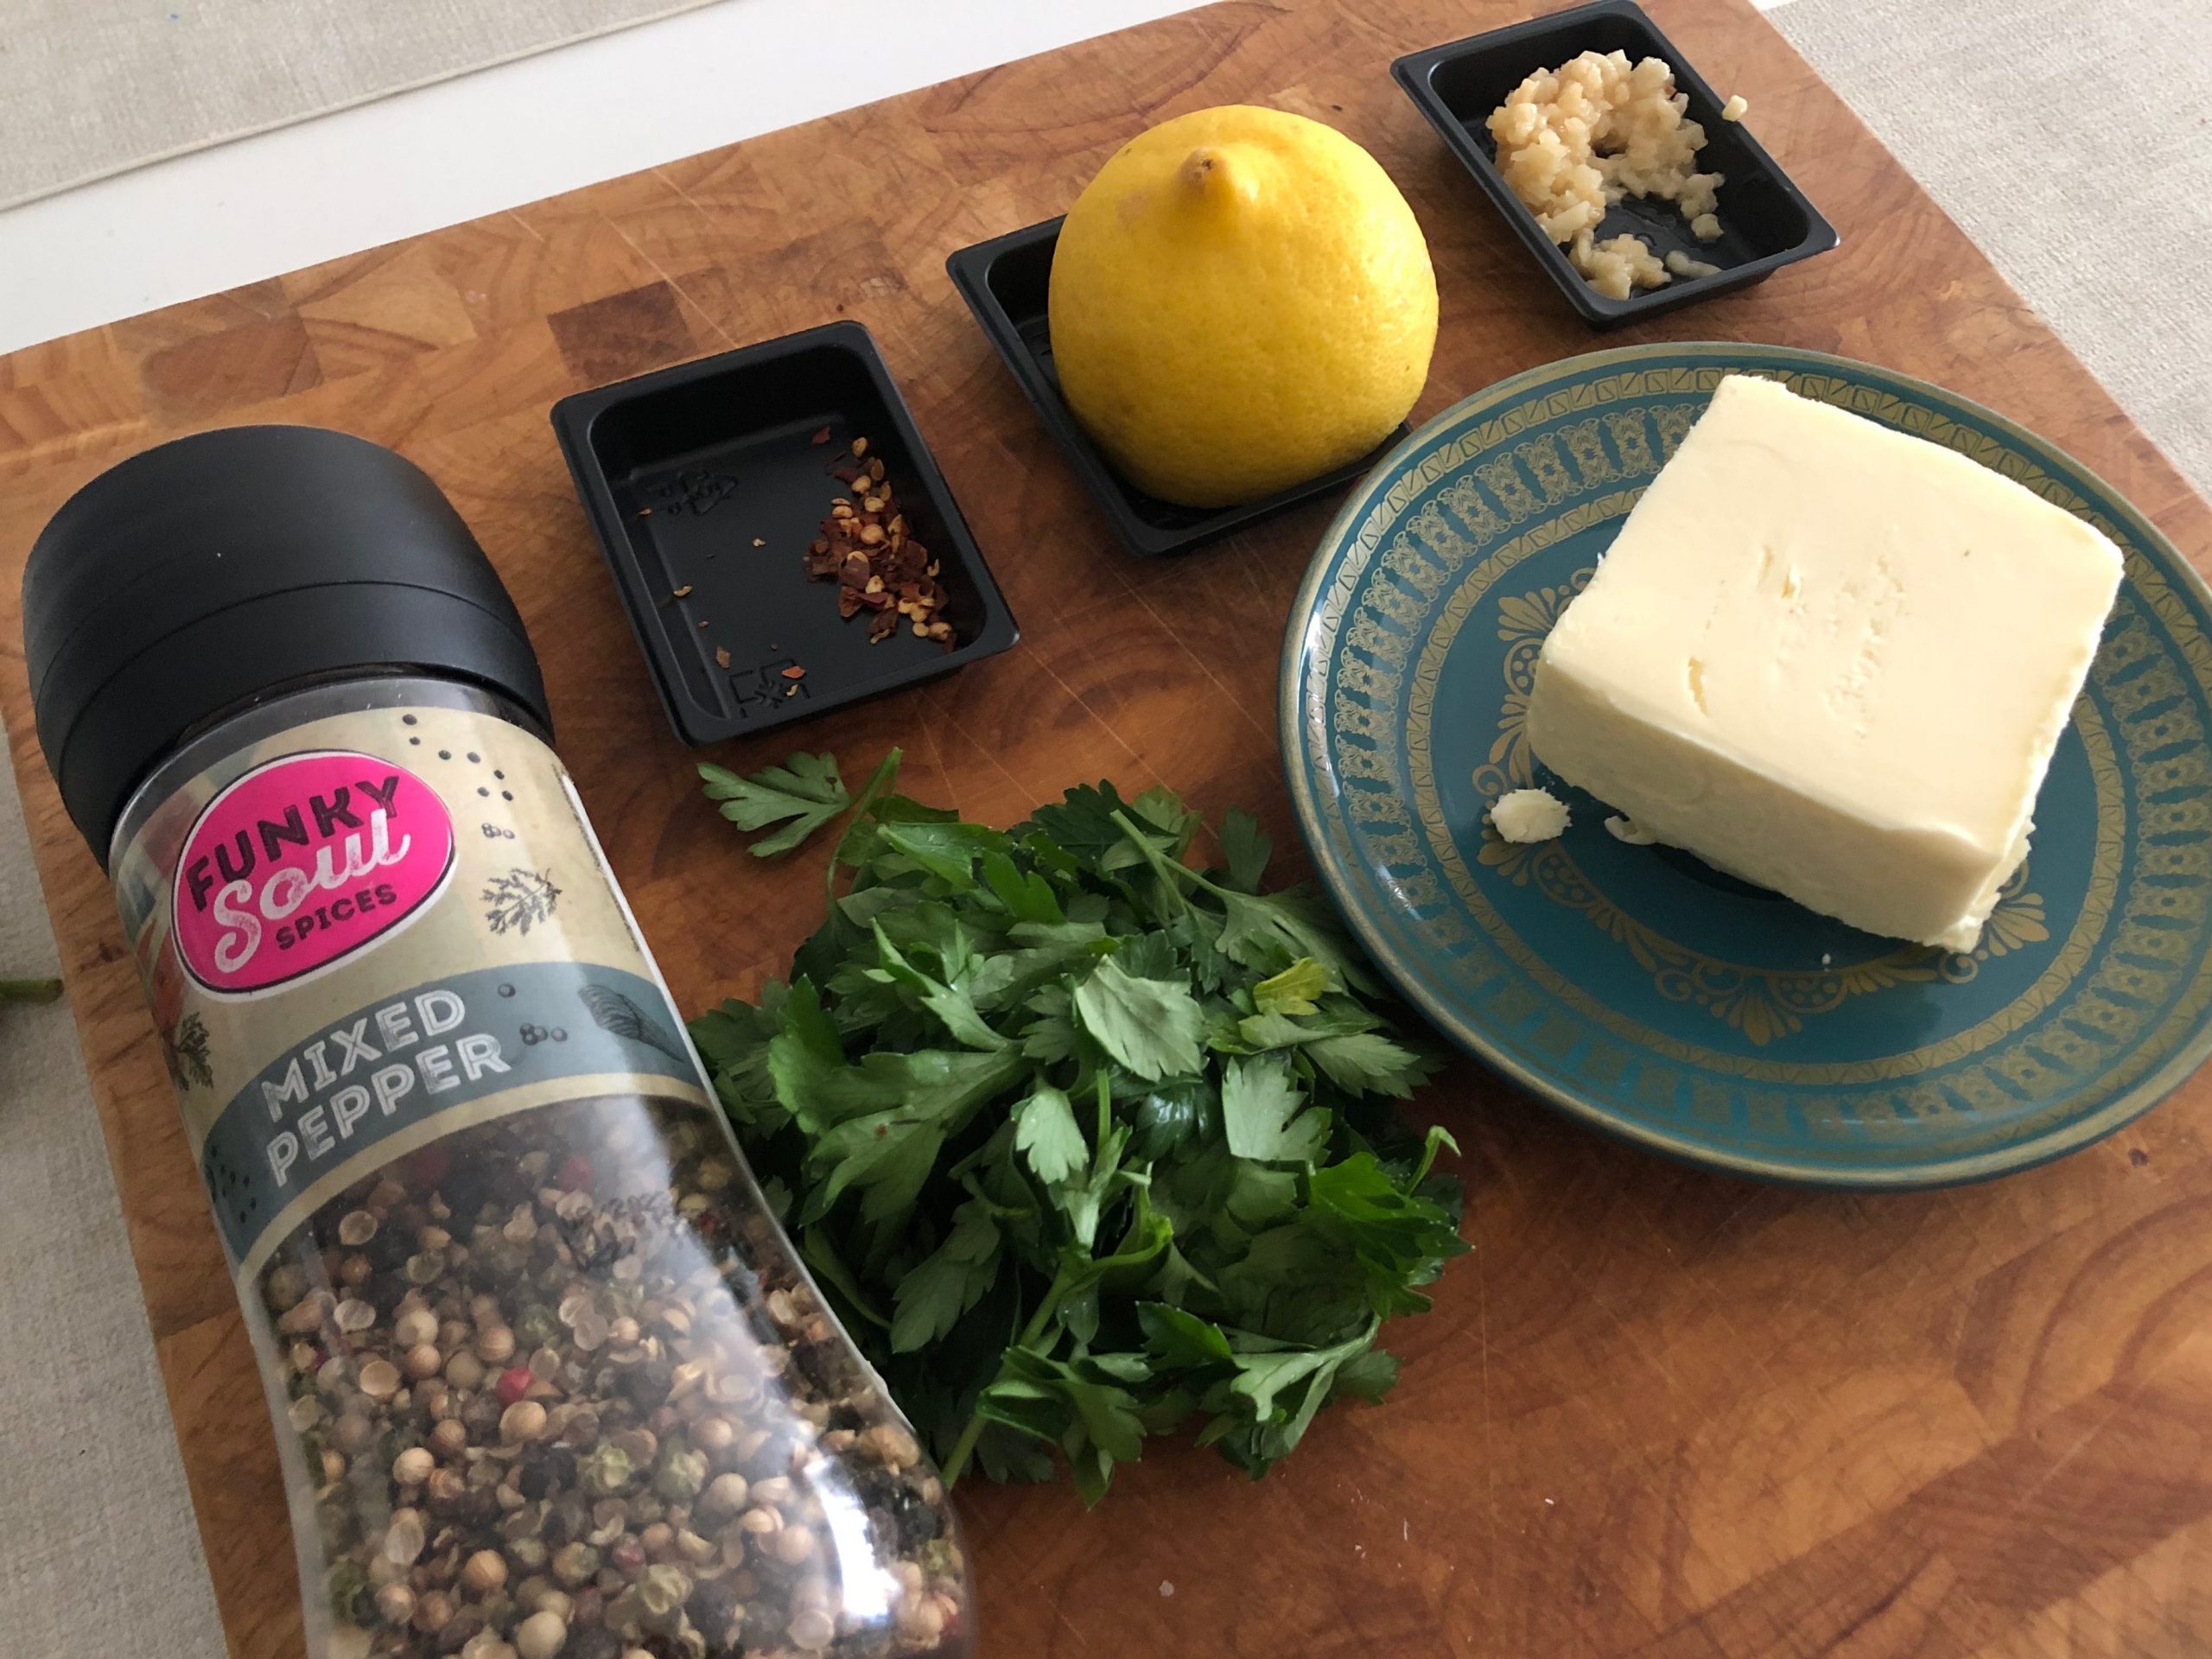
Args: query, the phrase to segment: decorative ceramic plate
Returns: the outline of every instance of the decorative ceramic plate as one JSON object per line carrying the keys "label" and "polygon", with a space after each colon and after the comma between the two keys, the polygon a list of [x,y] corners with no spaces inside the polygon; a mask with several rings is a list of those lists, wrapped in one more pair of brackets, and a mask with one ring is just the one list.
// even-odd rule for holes
{"label": "decorative ceramic plate", "polygon": [[[1632,347],[1580,357],[1509,379],[1453,407],[1402,442],[1355,493],[1322,543],[1294,610],[1283,665],[1282,742],[1295,807],[1322,880],[1375,960],[1440,1030],[1525,1087],[1586,1122],[1666,1154],[1760,1177],[1853,1186],[1909,1186],[1986,1178],[2063,1154],[2126,1124],[2180,1082],[2212,1047],[2212,595],[2170,543],[2095,475],[1995,413],[1905,375],[1839,358],[1777,347],[1711,343]],[[1968,956],[1868,936],[1715,872],[1686,853],[1613,840],[1599,803],[1548,775],[1526,743],[1522,719],[1539,645],[1726,372],[1777,377],[1796,391],[1960,451],[2099,525],[2126,554],[2126,575],[2098,658],[2040,796],[2031,852]],[[1502,842],[1484,817],[1497,793],[1532,784],[1552,788],[1573,812],[1564,837],[1529,847]]]}

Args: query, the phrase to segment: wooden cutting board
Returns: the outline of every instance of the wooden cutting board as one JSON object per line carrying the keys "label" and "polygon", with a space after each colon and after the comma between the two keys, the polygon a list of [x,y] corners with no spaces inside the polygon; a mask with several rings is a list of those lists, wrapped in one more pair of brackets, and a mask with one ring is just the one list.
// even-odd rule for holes
{"label": "wooden cutting board", "polygon": [[[749,769],[798,742],[837,750],[852,774],[900,743],[913,792],[1000,823],[1082,779],[1172,784],[1210,810],[1249,802],[1292,842],[1273,739],[1277,645],[1291,595],[1330,507],[1318,505],[1191,557],[1141,565],[1119,555],[943,275],[949,251],[1060,211],[1116,145],[1164,116],[1234,99],[1285,105],[1336,124],[1370,149],[1406,189],[1435,251],[1444,312],[1422,416],[1518,369],[1601,344],[1571,317],[1386,74],[1394,55],[1515,19],[1518,0],[1239,0],[0,359],[0,607],[6,721],[224,1619],[239,1659],[299,1654],[301,1625],[276,1465],[249,1350],[103,880],[60,812],[33,739],[18,639],[19,568],[35,533],[69,490],[118,455],[171,434],[245,420],[323,423],[392,444],[429,469],[475,528],[513,590],[544,660],[561,746],[680,1001],[697,1009],[778,967],[816,918],[817,867],[762,868],[698,797],[689,754],[671,737],[555,448],[546,409],[574,389],[848,315],[875,331],[1025,627],[1021,647],[941,683],[715,758]],[[1421,1100],[1465,1146],[1472,1252],[1444,1278],[1434,1313],[1391,1329],[1407,1376],[1384,1407],[1332,1411],[1276,1476],[1253,1485],[1205,1452],[1161,1450],[1086,1515],[1065,1488],[963,1491],[989,1659],[1163,1654],[1258,1656],[2177,1655],[2212,1652],[2212,1181],[2201,1077],[2133,1129],[2061,1164],[1982,1188],[1884,1198],[1761,1188],[1670,1166],[1591,1136],[1462,1064]],[[2202,568],[2212,550],[2212,514],[1935,205],[1745,0],[1654,0],[1657,19],[1716,86],[1748,95],[1755,130],[1843,232],[1842,251],[1622,338],[1742,337],[1840,352],[1917,373],[1988,403],[2069,448],[2138,502]]]}

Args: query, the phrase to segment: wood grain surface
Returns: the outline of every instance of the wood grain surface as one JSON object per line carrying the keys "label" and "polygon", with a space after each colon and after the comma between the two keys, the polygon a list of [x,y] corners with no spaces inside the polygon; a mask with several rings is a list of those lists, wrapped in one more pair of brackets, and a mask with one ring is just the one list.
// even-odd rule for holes
{"label": "wood grain surface", "polygon": [[[298,1655],[302,1645],[276,1464],[241,1325],[102,877],[64,819],[32,738],[16,616],[21,560],[52,508],[98,467],[158,437],[236,421],[321,422],[398,447],[445,486],[510,583],[543,658],[562,748],[679,999],[691,1009],[754,984],[813,925],[816,868],[760,867],[697,795],[688,754],[670,734],[552,442],[547,405],[574,389],[844,315],[874,330],[1026,630],[1017,651],[804,732],[858,771],[902,743],[913,792],[1002,823],[1077,779],[1172,784],[1211,810],[1244,801],[1292,840],[1273,739],[1277,647],[1289,600],[1331,507],[1320,504],[1187,558],[1141,565],[1118,554],[942,273],[950,250],[1060,211],[1115,146],[1159,118],[1227,100],[1276,104],[1335,123],[1371,149],[1406,190],[1435,251],[1444,316],[1422,416],[1503,375],[1594,346],[1386,75],[1395,54],[1515,19],[1518,0],[1237,1],[76,337],[0,360],[0,603],[6,722],[224,1618],[238,1659]],[[1062,1489],[963,1490],[989,1659],[1337,1656],[2177,1656],[2212,1653],[2212,1180],[2201,1077],[2128,1133],[2056,1166],[1985,1187],[1886,1198],[1766,1189],[1673,1166],[1582,1133],[1465,1063],[1421,1100],[1465,1146],[1472,1253],[1446,1274],[1433,1313],[1392,1328],[1408,1371],[1386,1406],[1333,1411],[1274,1478],[1250,1484],[1207,1453],[1171,1449],[1127,1471],[1093,1514]],[[1961,235],[1745,0],[1654,0],[1656,16],[1717,86],[1749,96],[1755,130],[1843,232],[1841,251],[1621,338],[1742,337],[1840,352],[1915,372],[1982,400],[2069,448],[2132,498],[2202,567],[2212,550],[2212,514]],[[742,769],[781,755],[790,735],[716,754]]]}

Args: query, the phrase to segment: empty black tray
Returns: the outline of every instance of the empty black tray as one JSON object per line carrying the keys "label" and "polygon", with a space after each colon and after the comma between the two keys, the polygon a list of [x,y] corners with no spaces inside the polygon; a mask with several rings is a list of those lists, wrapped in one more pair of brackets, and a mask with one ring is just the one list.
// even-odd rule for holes
{"label": "empty black tray", "polygon": [[[1599,0],[1409,55],[1394,62],[1392,74],[1465,166],[1578,313],[1599,328],[1639,321],[1757,283],[1783,266],[1836,247],[1837,232],[1742,124],[1721,119],[1723,100],[1633,0]],[[1672,249],[1723,268],[1714,276],[1675,278],[1666,286],[1615,300],[1598,295],[1515,195],[1497,166],[1487,119],[1529,73],[1557,67],[1586,50],[1624,52],[1632,61],[1656,55],[1672,67],[1678,91],[1688,95],[1688,117],[1702,124],[1708,137],[1699,166],[1724,174],[1718,209],[1724,234],[1713,243],[1698,242],[1672,201],[1629,197],[1610,209],[1599,232],[1601,238],[1628,232],[1642,236],[1662,258]]]}
{"label": "empty black tray", "polygon": [[[935,677],[1015,644],[1018,628],[868,330],[844,321],[569,397],[551,410],[557,437],[671,721],[685,741],[701,745],[754,733]],[[878,645],[868,643],[867,615],[841,619],[836,584],[808,578],[803,556],[835,498],[852,493],[830,474],[856,437],[868,439],[915,537],[937,557],[955,648],[913,636],[906,624]]]}
{"label": "empty black tray", "polygon": [[1189,549],[1320,496],[1344,490],[1365,475],[1408,429],[1402,425],[1375,451],[1344,467],[1256,500],[1220,509],[1178,506],[1148,495],[1122,480],[1081,428],[1062,397],[1053,365],[1047,317],[1049,278],[1061,219],[1057,218],[956,251],[947,261],[948,272],[979,323],[1122,543],[1138,556],[1151,556]]}

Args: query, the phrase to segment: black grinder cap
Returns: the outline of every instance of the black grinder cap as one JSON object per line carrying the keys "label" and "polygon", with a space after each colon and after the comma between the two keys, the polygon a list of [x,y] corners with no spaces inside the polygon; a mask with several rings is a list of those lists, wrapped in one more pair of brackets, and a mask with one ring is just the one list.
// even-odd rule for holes
{"label": "black grinder cap", "polygon": [[195,728],[272,690],[320,677],[407,667],[471,681],[502,694],[550,729],[542,678],[522,622],[503,584],[461,517],[424,472],[381,445],[307,425],[226,428],[174,440],[127,459],[86,484],[59,510],[32,547],[22,586],[26,661],[41,744],[71,817],[104,864],[117,821],[136,786]]}

